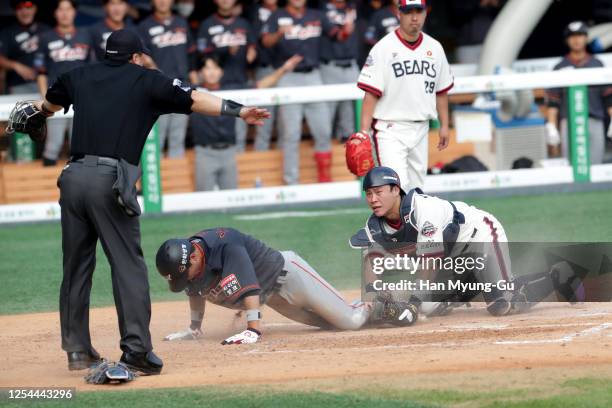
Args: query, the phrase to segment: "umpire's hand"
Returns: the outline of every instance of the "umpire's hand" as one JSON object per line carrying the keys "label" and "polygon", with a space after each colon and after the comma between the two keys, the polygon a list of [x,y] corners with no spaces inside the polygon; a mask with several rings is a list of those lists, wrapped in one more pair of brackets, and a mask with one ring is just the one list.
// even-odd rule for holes
{"label": "umpire's hand", "polygon": [[271,114],[267,109],[254,107],[242,107],[240,113],[240,118],[244,120],[247,124],[252,125],[258,125],[260,126],[264,124],[264,119],[270,118]]}

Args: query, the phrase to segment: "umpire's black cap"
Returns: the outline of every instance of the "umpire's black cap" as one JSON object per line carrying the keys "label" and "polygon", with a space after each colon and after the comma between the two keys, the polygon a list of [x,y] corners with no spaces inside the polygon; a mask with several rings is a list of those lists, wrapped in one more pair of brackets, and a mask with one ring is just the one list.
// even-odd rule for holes
{"label": "umpire's black cap", "polygon": [[388,167],[380,166],[372,169],[367,173],[363,180],[363,192],[370,188],[375,187],[387,185],[395,185],[399,187],[402,195],[405,195],[405,193],[401,186],[399,175],[392,169]]}
{"label": "umpire's black cap", "polygon": [[568,24],[564,31],[564,37],[566,38],[572,35],[588,35],[588,28],[587,24],[581,21],[575,21]]}
{"label": "umpire's black cap", "polygon": [[168,280],[170,290],[174,292],[180,292],[185,289],[188,283],[188,271],[191,265],[190,260],[190,256],[194,249],[192,243],[187,239],[169,239],[162,244],[159,249],[156,256],[156,265],[160,275]]}
{"label": "umpire's black cap", "polygon": [[122,29],[114,32],[108,37],[106,45],[105,59],[123,61],[129,60],[133,53],[144,53],[150,55],[149,49],[145,46],[140,38],[133,30],[127,29]]}

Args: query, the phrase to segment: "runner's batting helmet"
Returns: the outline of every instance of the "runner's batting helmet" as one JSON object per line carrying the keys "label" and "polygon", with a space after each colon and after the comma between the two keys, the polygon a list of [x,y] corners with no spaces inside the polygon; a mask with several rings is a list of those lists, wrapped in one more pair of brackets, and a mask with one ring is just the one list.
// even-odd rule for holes
{"label": "runner's batting helmet", "polygon": [[162,244],[159,249],[156,256],[156,265],[160,275],[167,279],[169,284],[170,290],[174,292],[180,292],[186,288],[188,281],[188,271],[191,265],[190,260],[190,256],[194,249],[192,243],[187,239],[169,239]]}

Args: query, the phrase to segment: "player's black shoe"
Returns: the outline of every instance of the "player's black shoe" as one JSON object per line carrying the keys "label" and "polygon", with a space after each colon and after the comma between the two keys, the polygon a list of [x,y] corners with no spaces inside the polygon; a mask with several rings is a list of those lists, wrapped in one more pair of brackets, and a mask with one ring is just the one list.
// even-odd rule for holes
{"label": "player's black shoe", "polygon": [[575,273],[572,267],[566,261],[560,262],[552,266],[550,273],[554,288],[561,299],[573,304],[580,301],[583,301],[585,297],[585,293],[581,278]]}
{"label": "player's black shoe", "polygon": [[129,351],[122,354],[120,361],[126,365],[126,366],[142,375],[156,375],[160,374],[163,367],[163,361],[151,351],[147,352],[133,352]]}
{"label": "player's black shoe", "polygon": [[89,351],[67,352],[68,364],[68,368],[70,371],[87,369],[94,365],[99,364],[102,360],[99,354],[95,349],[91,348]]}

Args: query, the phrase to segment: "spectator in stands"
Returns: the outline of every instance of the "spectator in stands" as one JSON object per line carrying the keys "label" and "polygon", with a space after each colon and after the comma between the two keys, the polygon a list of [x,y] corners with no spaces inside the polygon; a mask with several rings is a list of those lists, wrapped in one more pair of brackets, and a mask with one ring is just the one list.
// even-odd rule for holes
{"label": "spectator in stands", "polygon": [[[599,164],[603,162],[605,149],[604,122],[607,109],[608,115],[612,116],[612,86],[603,86],[599,87],[589,87],[588,92],[589,121],[588,125],[590,153],[590,160],[592,164]],[[562,157],[568,157],[569,136],[568,125],[568,109],[567,88],[553,89],[547,91],[548,117],[547,129],[549,150],[552,155],[558,155],[560,143]],[[565,31],[566,42],[570,52],[555,66],[554,70],[559,70],[604,67],[603,63],[587,51],[588,37],[588,28],[585,23],[578,21],[569,24]],[[612,137],[612,124],[608,130],[608,137]],[[560,122],[561,135],[558,126]]]}
{"label": "spectator in stands", "polygon": [[[252,24],[254,28],[255,34],[258,38],[257,47],[257,56],[255,78],[258,80],[268,75],[274,71],[272,57],[273,49],[267,48],[262,45],[263,28],[266,23],[273,12],[277,10],[277,0],[261,0],[254,10],[255,10],[252,20]],[[270,119],[265,122],[263,126],[258,126],[256,130],[255,144],[254,147],[256,151],[263,151],[269,149],[276,116],[278,110],[276,106],[268,106],[271,115]]]}
{"label": "spectator in stands", "polygon": [[388,6],[380,8],[371,15],[365,34],[365,41],[370,47],[375,44],[387,34],[395,29],[399,26],[398,11],[396,3],[394,0],[387,0]]}
{"label": "spectator in stands", "polygon": [[[195,147],[195,168],[196,190],[201,191],[213,190],[217,186],[220,190],[237,188],[236,141],[235,117],[221,116],[216,117],[192,114],[191,123]],[[199,72],[200,81],[199,85],[211,91],[233,89],[237,88],[235,82],[225,82],[225,75],[218,55],[210,54],[204,58],[203,66]],[[293,70],[302,58],[298,56],[294,56],[286,61],[281,67],[255,83],[255,88],[266,88],[274,86],[284,74]]]}
{"label": "spectator in stands", "polygon": [[456,58],[458,63],[478,63],[484,42],[488,32],[499,12],[507,0],[462,0],[445,3],[450,7],[452,11],[451,15],[456,19],[456,24],[459,30],[459,34],[457,40],[458,46],[456,52]]}
{"label": "spectator in stands", "polygon": [[[77,10],[75,0],[59,0],[54,13],[57,24],[54,30],[45,31],[40,37],[40,41],[34,64],[38,72],[38,87],[41,95],[45,95],[48,88],[56,80],[58,76],[64,73],[89,62],[91,55],[90,39],[89,32],[85,29],[76,28],[74,24]],[[43,165],[51,166],[56,164],[63,146],[66,133],[70,136],[72,129],[72,119],[62,118],[47,119],[47,136],[43,153]]]}
{"label": "spectator in stands", "polygon": [[[177,79],[186,85],[196,81],[195,63],[196,59],[196,47],[191,34],[189,25],[185,19],[172,13],[173,0],[152,0],[154,13],[139,24],[138,30],[144,42],[151,51],[153,61],[159,70],[168,76]],[[160,148],[164,147],[166,140],[168,140],[168,158],[183,158],[185,151],[185,139],[189,116],[181,114],[169,114],[160,116],[157,123]]]}
{"label": "spectator in stands", "polygon": [[[357,63],[359,40],[355,31],[356,11],[353,4],[349,4],[346,0],[328,0],[326,5],[325,16],[326,35],[322,37],[321,48],[321,73],[324,84],[356,83],[359,75],[359,70]],[[355,130],[355,120],[354,105],[352,101],[343,101],[329,103],[331,118],[336,124],[333,134],[341,140],[346,140]],[[334,121],[337,114],[337,122]]]}
{"label": "spectator in stands", "polygon": [[[256,37],[250,23],[241,17],[237,17],[233,14],[236,4],[236,0],[214,0],[217,7],[216,12],[201,23],[197,38],[198,50],[202,56],[211,55],[217,55],[223,63],[224,75],[224,82],[236,89],[245,88],[247,84],[247,65],[253,63],[257,55],[256,46]],[[238,151],[245,151],[247,127],[244,121],[233,121],[237,124],[236,135],[236,143]]]}
{"label": "spectator in stands", "polygon": [[11,26],[7,27],[0,32],[0,68],[7,70],[6,83],[8,94],[34,94],[38,92],[38,88],[36,80],[37,74],[34,68],[34,58],[38,48],[41,33],[50,28],[35,21],[37,10],[37,1],[11,0],[11,5],[14,9],[17,22]]}
{"label": "spectator in stands", "polygon": [[[317,10],[306,8],[306,0],[288,0],[287,7],[274,12],[263,27],[262,45],[273,50],[273,66],[279,68],[291,55],[301,54],[304,58],[293,72],[286,75],[278,82],[280,87],[315,86],[323,84],[319,68],[320,60],[320,46],[324,22],[322,13]],[[299,180],[300,141],[302,128],[302,122],[305,117],[315,142],[315,160],[317,164],[319,182],[331,182],[331,122],[328,104],[321,102],[304,104],[286,104],[279,107],[279,130],[284,152],[284,180],[286,184],[297,184]]]}
{"label": "spectator in stands", "polygon": [[131,27],[131,23],[126,23],[125,19],[128,9],[128,5],[126,0],[101,0],[104,6],[105,18],[89,27],[91,39],[91,44],[97,61],[102,61],[104,58],[106,47],[106,41],[112,32],[128,27]]}

